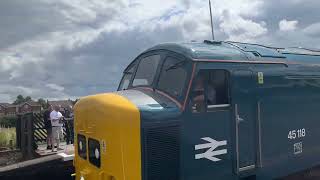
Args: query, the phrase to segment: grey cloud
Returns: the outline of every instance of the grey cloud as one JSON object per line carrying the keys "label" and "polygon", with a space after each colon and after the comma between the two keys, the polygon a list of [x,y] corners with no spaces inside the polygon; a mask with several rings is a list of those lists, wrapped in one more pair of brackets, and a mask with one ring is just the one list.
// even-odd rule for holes
{"label": "grey cloud", "polygon": [[[22,76],[12,80],[0,78],[0,81],[5,84],[9,84],[13,87],[17,86],[28,87],[32,87],[32,93],[20,91],[12,91],[11,94],[21,93],[35,97],[46,97],[53,98],[58,95],[81,96],[115,90],[121,77],[123,69],[141,52],[153,45],[160,39],[170,41],[174,38],[179,37],[179,32],[173,33],[170,29],[164,30],[167,32],[161,32],[161,30],[157,30],[159,34],[164,34],[157,39],[152,39],[154,32],[144,33],[137,28],[123,34],[115,33],[101,33],[95,41],[80,47],[72,50],[60,49],[56,50],[53,56],[43,57],[47,60],[38,62],[29,62],[23,65],[19,72]],[[46,86],[48,82],[54,84],[64,87],[64,91],[60,92],[54,91]],[[170,34],[173,36],[165,36],[165,34]]]}
{"label": "grey cloud", "polygon": [[[264,21],[268,30],[268,33],[262,37],[255,38],[253,42],[265,44],[273,46],[286,47],[300,46],[309,48],[314,47],[320,47],[320,39],[317,22],[319,24],[320,14],[318,8],[320,5],[320,1],[314,0],[287,0],[283,1],[275,0],[264,0],[261,9],[256,9],[260,12],[258,16],[244,16],[251,19],[255,21]],[[298,21],[297,29],[291,32],[279,32],[279,22],[284,19],[291,21]]]}
{"label": "grey cloud", "polygon": [[[114,77],[106,72],[114,72],[117,67],[111,63],[103,60],[108,59],[100,57],[99,52],[94,55],[89,53],[77,51],[69,50],[64,47],[63,43],[67,44],[68,42],[62,42],[63,46],[59,45],[53,49],[49,46],[34,45],[34,41],[40,40],[45,44],[57,43],[55,38],[50,43],[50,34],[57,32],[64,35],[73,31],[82,31],[88,29],[94,30],[117,17],[117,13],[120,7],[124,6],[123,2],[110,0],[104,1],[106,7],[100,7],[98,0],[96,5],[84,10],[93,14],[93,18],[86,21],[77,21],[77,18],[82,19],[87,18],[83,15],[74,13],[78,9],[71,4],[66,4],[62,1],[30,1],[26,2],[17,0],[12,0],[8,1],[1,1],[0,10],[0,52],[7,53],[8,51],[18,52],[17,55],[10,55],[17,59],[12,68],[3,71],[0,67],[0,100],[14,99],[17,94],[29,95],[35,98],[43,97],[50,98],[81,96],[93,93],[109,90],[113,90],[118,79],[102,78],[103,76],[108,77]],[[64,91],[55,90],[47,86],[48,83],[56,84],[64,88]],[[0,56],[0,62],[6,63],[6,56]],[[101,76],[97,76],[98,71],[105,72]],[[32,58],[45,60],[33,61]],[[38,48],[42,48],[42,52],[37,52]],[[12,79],[12,75],[18,76]],[[26,45],[27,48],[20,48]],[[29,48],[35,46],[36,49]],[[29,56],[25,57],[26,52]]]}
{"label": "grey cloud", "polygon": [[[23,1],[25,0],[5,0],[0,2],[0,15],[1,19],[0,24],[0,49],[12,46],[24,40],[28,40],[51,32],[60,32],[58,31],[70,32],[85,28],[98,28],[115,17],[116,17],[120,10],[120,8],[125,6],[121,0],[116,1],[112,0],[101,1],[107,6],[102,8],[99,3],[89,6],[90,2],[91,3],[100,1],[70,1],[58,0],[54,1],[46,0],[41,1],[33,0]],[[80,8],[74,5],[76,2],[83,4],[84,8]]]}
{"label": "grey cloud", "polygon": [[278,28],[278,24],[282,19],[293,20],[299,20],[299,26],[305,27],[320,20],[320,14],[318,8],[320,5],[320,1],[316,0],[282,0],[284,1],[276,0],[264,0],[261,9],[257,9],[257,11],[261,11],[260,16],[251,18],[256,19],[259,21],[265,21],[270,29],[275,32]]}
{"label": "grey cloud", "polygon": [[304,29],[303,32],[312,37],[319,38],[320,36],[320,22],[314,24],[312,24]]}
{"label": "grey cloud", "polygon": [[42,1],[31,0],[27,2],[22,0],[10,0],[6,1],[1,1],[0,10],[0,15],[1,19],[0,24],[0,49],[8,47],[24,40],[31,39],[36,36],[53,31],[64,28],[68,28],[69,24],[64,20],[59,12],[53,7]]}

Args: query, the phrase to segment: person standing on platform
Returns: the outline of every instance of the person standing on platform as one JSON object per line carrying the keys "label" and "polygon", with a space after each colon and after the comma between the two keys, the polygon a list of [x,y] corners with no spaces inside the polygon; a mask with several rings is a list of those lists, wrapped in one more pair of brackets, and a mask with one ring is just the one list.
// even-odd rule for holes
{"label": "person standing on platform", "polygon": [[70,106],[68,110],[68,108],[65,109],[65,119],[64,117],[65,121],[64,124],[66,132],[66,141],[67,145],[69,144],[73,144],[74,133],[73,130],[73,119],[72,106]]}
{"label": "person standing on platform", "polygon": [[43,114],[44,123],[47,134],[47,139],[46,137],[47,143],[47,150],[52,149],[52,127],[51,123],[50,114],[52,110],[52,106],[50,105],[48,108]]}
{"label": "person standing on platform", "polygon": [[54,149],[55,142],[57,145],[57,151],[62,150],[64,150],[59,147],[60,141],[60,135],[62,130],[63,122],[62,124],[63,115],[59,112],[60,108],[60,106],[54,106],[54,110],[50,113],[50,116],[52,128],[52,151],[55,152],[55,147]]}

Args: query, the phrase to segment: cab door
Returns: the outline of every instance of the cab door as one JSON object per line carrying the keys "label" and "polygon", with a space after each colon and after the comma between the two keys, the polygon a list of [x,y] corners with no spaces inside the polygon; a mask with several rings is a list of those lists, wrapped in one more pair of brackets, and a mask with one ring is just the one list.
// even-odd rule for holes
{"label": "cab door", "polygon": [[235,153],[235,173],[240,174],[247,173],[254,170],[256,167],[255,139],[255,121],[256,117],[255,113],[256,109],[255,99],[254,84],[253,73],[249,70],[237,70],[232,72],[232,87],[231,91],[232,99],[233,112],[232,119],[233,120],[235,136],[234,135]]}
{"label": "cab door", "polygon": [[228,71],[221,69],[215,70],[200,70],[194,78],[189,97],[188,106],[183,118],[181,137],[182,141],[181,146],[181,179],[186,180],[208,180],[217,179],[230,180],[234,178],[232,155],[231,136],[231,126],[232,112],[230,103],[229,88],[230,74]]}

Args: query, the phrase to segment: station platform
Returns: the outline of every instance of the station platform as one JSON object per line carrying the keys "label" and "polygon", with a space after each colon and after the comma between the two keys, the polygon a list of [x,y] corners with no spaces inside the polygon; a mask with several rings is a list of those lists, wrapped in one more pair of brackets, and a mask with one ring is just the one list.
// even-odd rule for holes
{"label": "station platform", "polygon": [[74,145],[67,145],[63,142],[60,146],[63,150],[56,152],[52,152],[52,150],[47,150],[45,145],[39,145],[35,153],[36,158],[29,160],[20,162],[6,166],[0,167],[0,178],[1,180],[5,179],[9,180],[14,179],[53,179],[51,178],[58,179],[72,179],[70,174],[74,173],[73,163],[74,153]]}
{"label": "station platform", "polygon": [[65,142],[62,142],[60,146],[61,149],[63,149],[56,152],[52,152],[52,150],[46,150],[47,146],[46,144],[40,145],[38,145],[38,147],[36,151],[35,152],[41,157],[43,157],[53,155],[57,155],[62,157],[64,161],[68,161],[73,160],[74,156],[74,148],[73,144],[69,144],[68,146]]}

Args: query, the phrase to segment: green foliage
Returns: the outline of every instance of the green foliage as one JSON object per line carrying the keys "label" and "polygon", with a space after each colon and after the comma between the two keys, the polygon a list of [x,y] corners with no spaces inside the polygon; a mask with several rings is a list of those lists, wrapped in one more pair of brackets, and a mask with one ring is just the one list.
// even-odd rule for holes
{"label": "green foliage", "polygon": [[17,117],[3,117],[1,118],[0,119],[0,127],[9,127],[7,128],[11,127],[15,127],[16,125]]}
{"label": "green foliage", "polygon": [[39,98],[38,101],[39,104],[41,105],[43,109],[47,109],[48,108],[48,104],[43,98]]}
{"label": "green foliage", "polygon": [[33,99],[29,96],[28,95],[25,99],[24,98],[25,102],[31,101]]}
{"label": "green foliage", "polygon": [[[0,126],[0,147],[9,147],[14,148],[16,145],[16,129],[14,128],[1,128]],[[11,144],[10,142],[11,140]]]}
{"label": "green foliage", "polygon": [[25,102],[25,99],[22,95],[18,95],[16,99],[13,104],[17,105],[18,104]]}
{"label": "green foliage", "polygon": [[18,95],[16,99],[13,103],[15,105],[16,105],[26,102],[33,100],[32,99],[30,96],[24,97],[22,95]]}

